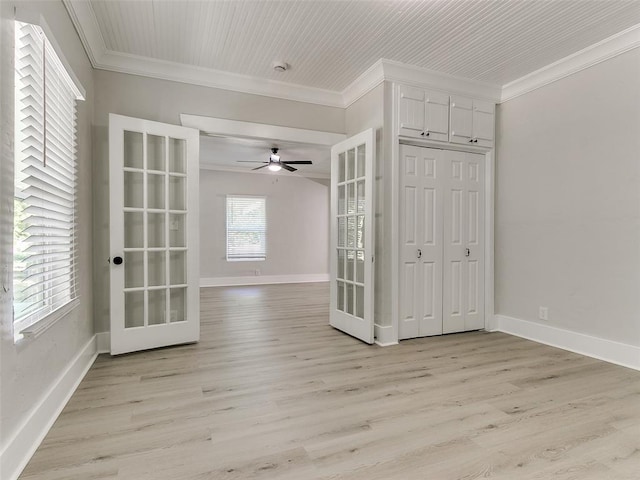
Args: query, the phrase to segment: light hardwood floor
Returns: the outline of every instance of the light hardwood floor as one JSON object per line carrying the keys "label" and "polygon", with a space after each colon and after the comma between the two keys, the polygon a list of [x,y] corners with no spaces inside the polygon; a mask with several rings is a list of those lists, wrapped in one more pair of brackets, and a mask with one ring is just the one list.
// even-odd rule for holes
{"label": "light hardwood floor", "polygon": [[398,346],[383,348],[366,345],[328,327],[328,285],[316,284],[213,288],[202,290],[202,339],[201,343],[116,357],[100,356],[25,470],[22,480],[78,480],[107,479],[148,480],[261,479],[440,480],[485,478],[511,480],[539,479],[640,480],[640,372],[617,366],[503,334],[478,332],[404,341]]}

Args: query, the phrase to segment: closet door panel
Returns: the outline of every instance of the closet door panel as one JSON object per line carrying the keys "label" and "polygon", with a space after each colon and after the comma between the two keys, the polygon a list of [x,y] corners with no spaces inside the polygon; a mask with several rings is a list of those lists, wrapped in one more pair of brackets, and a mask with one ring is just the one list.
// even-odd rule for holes
{"label": "closet door panel", "polygon": [[[410,338],[442,333],[442,204],[442,190],[438,184],[442,168],[442,150],[401,145],[401,235],[401,283],[400,287],[402,304],[398,338]],[[409,289],[414,297],[410,305]]]}
{"label": "closet door panel", "polygon": [[484,156],[477,154],[466,153],[466,203],[467,209],[465,227],[466,246],[468,252],[465,276],[467,285],[465,321],[465,330],[474,330],[484,328],[485,319],[484,314],[484,209]]}

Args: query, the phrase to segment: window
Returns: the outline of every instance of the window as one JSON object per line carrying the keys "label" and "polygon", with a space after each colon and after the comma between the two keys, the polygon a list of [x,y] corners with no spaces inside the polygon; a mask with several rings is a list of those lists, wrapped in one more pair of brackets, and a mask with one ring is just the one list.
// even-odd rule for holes
{"label": "window", "polygon": [[32,334],[49,322],[39,322],[45,319],[52,321],[59,317],[52,312],[64,313],[77,297],[76,182],[76,100],[82,99],[82,94],[66,70],[60,58],[40,27],[25,23],[15,22],[15,164],[13,271],[13,293],[14,337],[18,339],[25,335]]}
{"label": "window", "polygon": [[266,201],[264,197],[251,197],[227,196],[226,200],[227,212],[227,261],[242,260],[264,260],[266,256]]}

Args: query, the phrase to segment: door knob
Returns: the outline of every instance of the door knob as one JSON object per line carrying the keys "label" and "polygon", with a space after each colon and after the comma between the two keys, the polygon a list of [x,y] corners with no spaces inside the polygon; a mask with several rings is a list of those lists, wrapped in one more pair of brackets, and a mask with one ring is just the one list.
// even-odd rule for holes
{"label": "door knob", "polygon": [[119,256],[117,256],[113,258],[113,263],[116,265],[121,265],[123,262],[123,258]]}
{"label": "door knob", "polygon": [[419,260],[422,256],[422,254],[421,249],[418,249],[417,252],[417,257]]}

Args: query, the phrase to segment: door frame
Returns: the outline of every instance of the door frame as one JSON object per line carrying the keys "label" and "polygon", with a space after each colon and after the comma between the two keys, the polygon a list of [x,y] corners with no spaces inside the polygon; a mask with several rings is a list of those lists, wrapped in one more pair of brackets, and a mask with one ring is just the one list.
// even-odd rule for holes
{"label": "door frame", "polygon": [[[485,190],[484,199],[485,219],[484,223],[485,243],[484,253],[485,267],[484,278],[485,322],[484,329],[488,331],[494,331],[497,327],[494,317],[494,244],[495,200],[495,143],[493,148],[468,146],[436,141],[400,137],[395,127],[399,120],[399,102],[392,101],[391,132],[389,145],[385,147],[387,156],[391,161],[391,177],[389,186],[391,191],[391,224],[392,234],[391,249],[392,253],[391,268],[391,325],[387,327],[380,327],[376,325],[376,330],[381,334],[380,343],[384,345],[398,343],[399,335],[400,304],[399,299],[399,280],[401,259],[400,250],[400,236],[399,232],[401,207],[400,202],[400,143],[405,144],[424,147],[480,154],[485,156]],[[393,99],[397,99],[399,85],[394,83],[391,93]]]}

